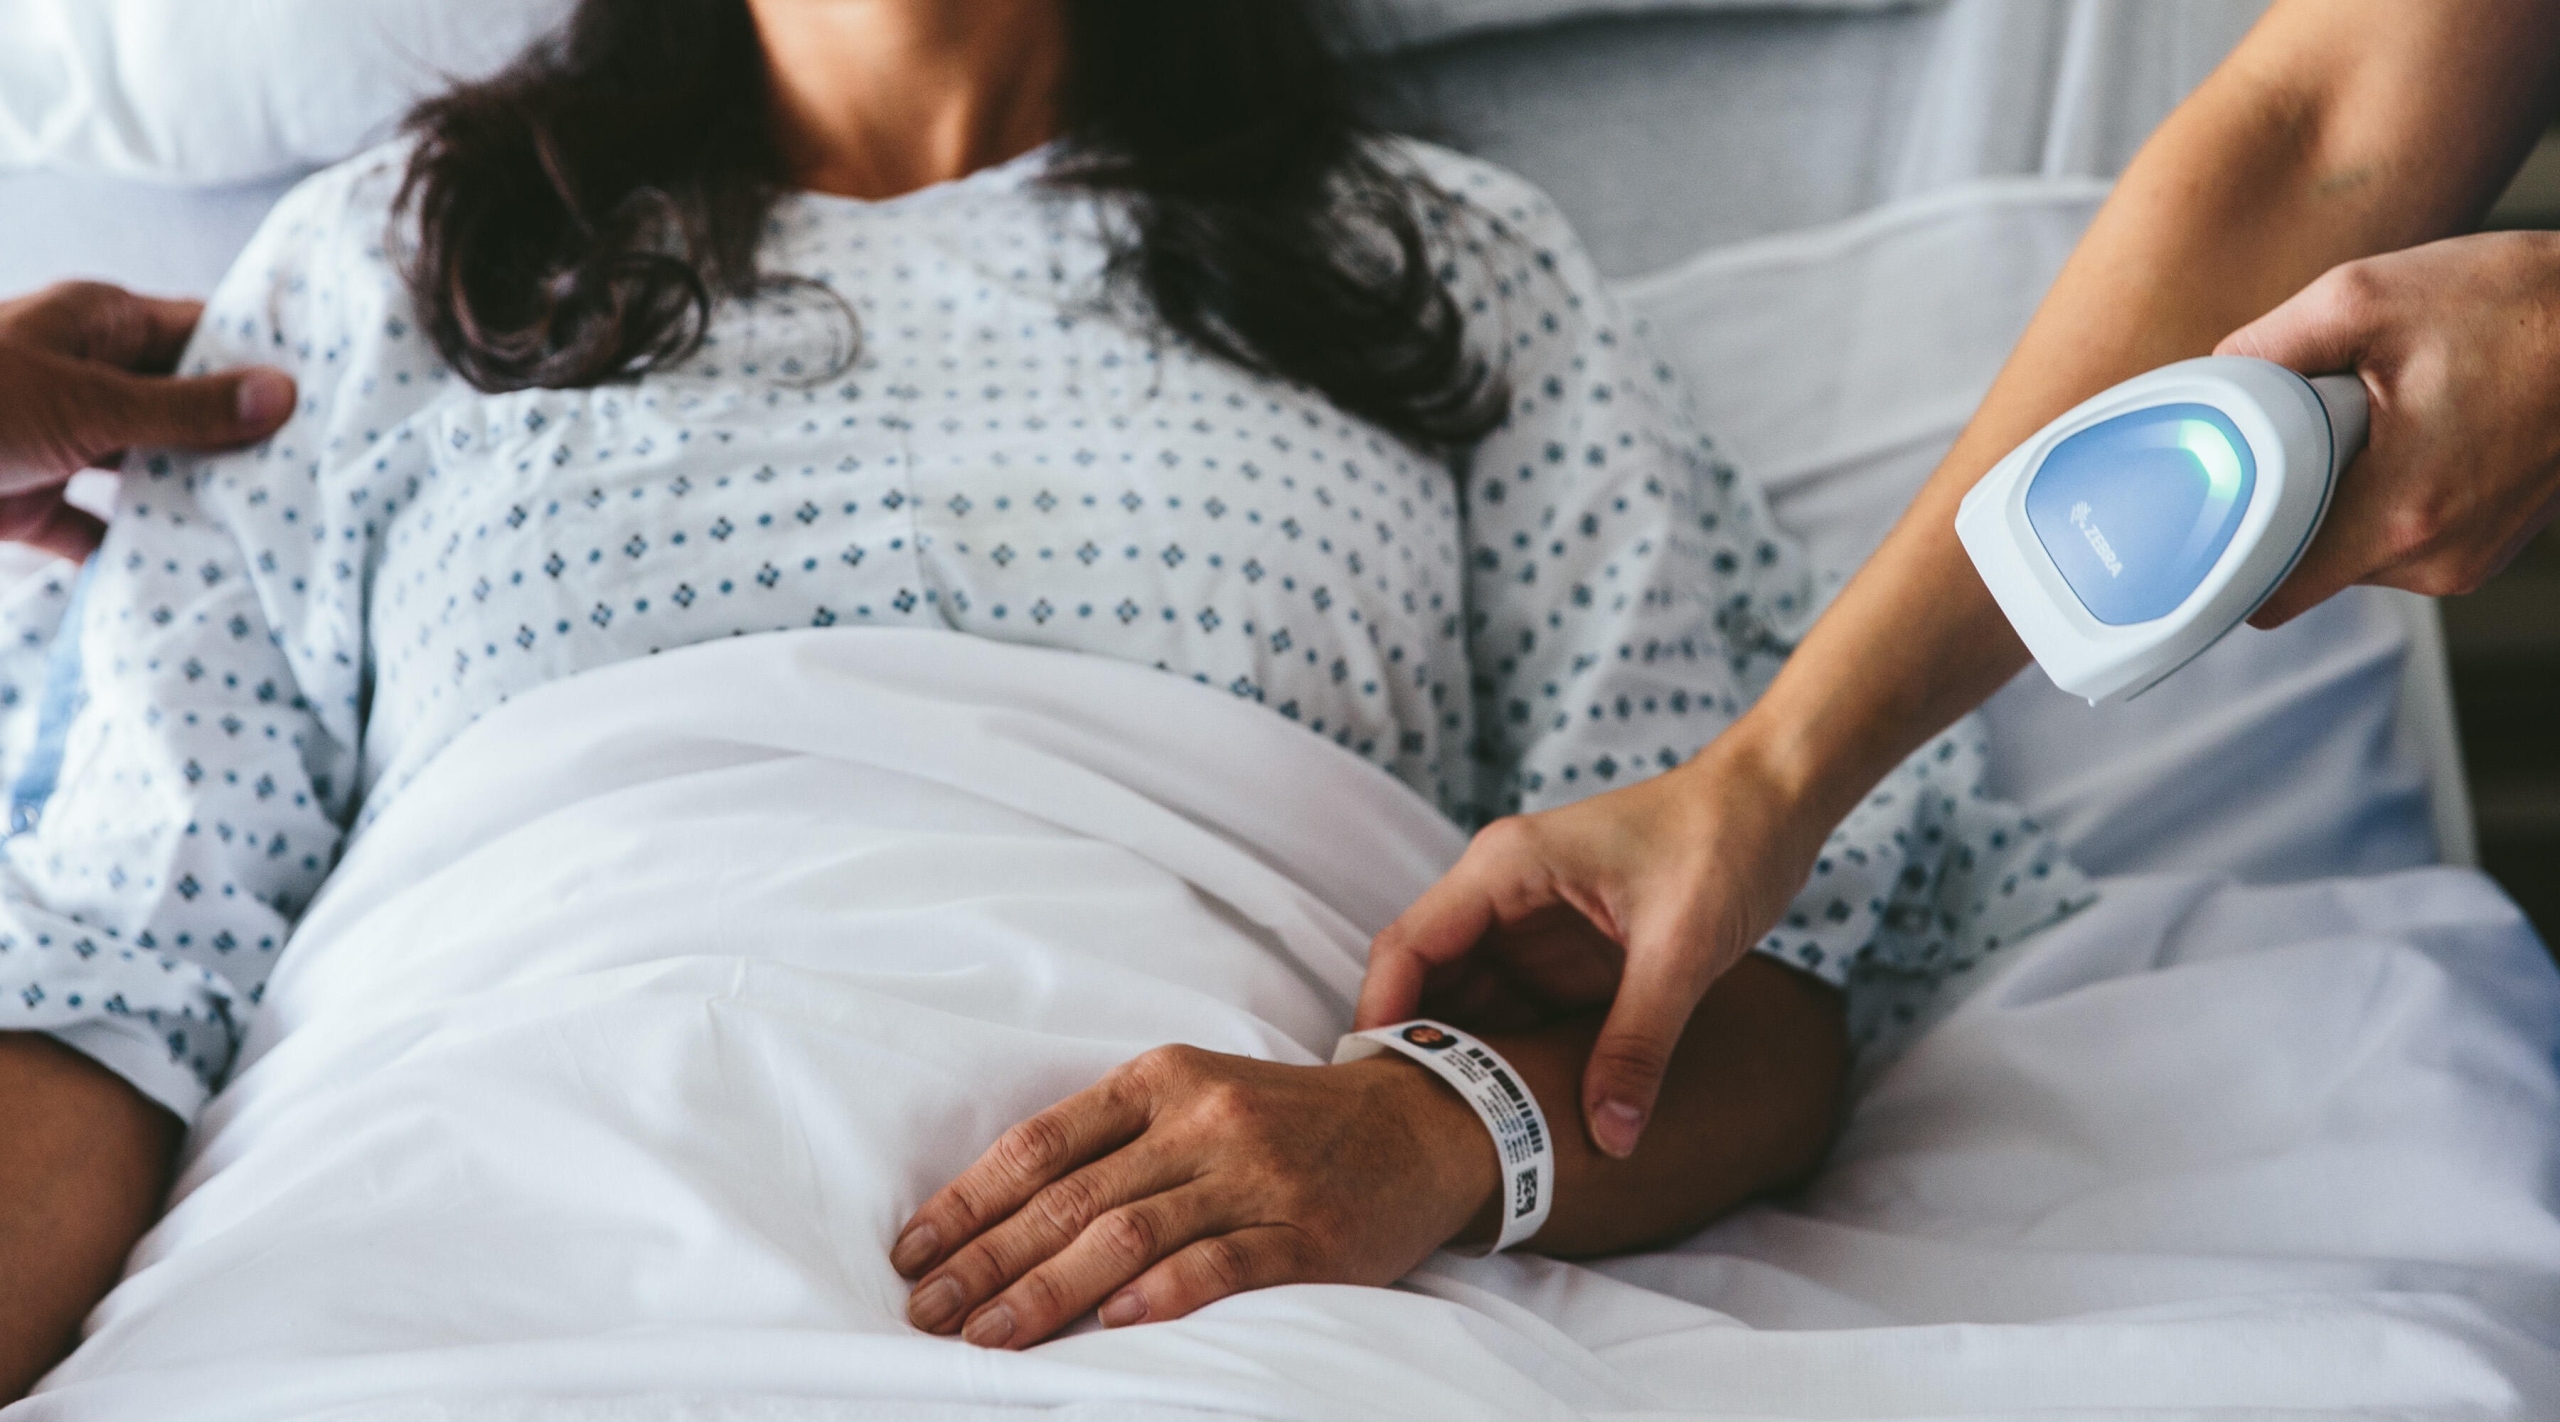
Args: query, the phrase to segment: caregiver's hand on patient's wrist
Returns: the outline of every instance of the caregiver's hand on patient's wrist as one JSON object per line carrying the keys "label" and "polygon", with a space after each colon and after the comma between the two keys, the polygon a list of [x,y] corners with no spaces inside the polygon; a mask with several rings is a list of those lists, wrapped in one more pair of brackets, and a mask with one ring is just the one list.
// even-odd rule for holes
{"label": "caregiver's hand on patient's wrist", "polygon": [[274,433],[290,416],[296,396],[291,379],[273,370],[244,370],[193,380],[168,379],[201,313],[200,303],[146,299],[103,285],[75,282],[0,305],[0,540],[28,543],[69,558],[86,557],[104,532],[96,519],[64,502],[63,485],[83,468],[112,465],[129,446],[166,446],[210,449],[247,443]]}
{"label": "caregiver's hand on patient's wrist", "polygon": [[1459,863],[1374,942],[1355,1025],[1363,1031],[1428,1012],[1503,1027],[1608,1005],[1609,1012],[1583,1074],[1580,1105],[1589,1138],[1601,1152],[1622,1160],[1633,1153],[1652,1114],[1675,1048],[1703,996],[1775,922],[1808,874],[1837,814],[1804,808],[1818,797],[1742,731],[1748,720],[1678,770],[1554,810],[1497,821],[1478,834]]}
{"label": "caregiver's hand on patient's wrist", "polygon": [[908,1307],[915,1326],[990,1347],[1028,1347],[1098,1309],[1106,1326],[1178,1318],[1227,1295],[1294,1282],[1388,1285],[1455,1238],[1492,1237],[1499,1172],[1491,1139],[1469,1105],[1425,1069],[1392,1054],[1344,1066],[1293,1067],[1179,1046],[1152,1051],[1007,1133],[960,1177],[930,1199],[902,1231],[891,1260],[902,1276],[918,1281]]}

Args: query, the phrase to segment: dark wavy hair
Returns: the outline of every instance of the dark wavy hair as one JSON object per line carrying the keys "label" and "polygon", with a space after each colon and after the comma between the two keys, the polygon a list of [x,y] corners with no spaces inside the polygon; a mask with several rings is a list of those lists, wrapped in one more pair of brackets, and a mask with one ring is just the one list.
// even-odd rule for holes
{"label": "dark wavy hair", "polygon": [[[1436,261],[1423,213],[1456,200],[1384,158],[1339,45],[1341,18],[1315,0],[1063,0],[1068,39],[1061,152],[1048,181],[1108,196],[1117,206],[1109,284],[1179,336],[1245,368],[1310,386],[1340,407],[1425,448],[1454,449],[1483,437],[1505,411],[1503,382],[1474,349]],[[684,361],[701,347],[717,303],[807,283],[759,268],[767,217],[787,184],[761,46],[746,0],[584,0],[566,27],[499,75],[422,104],[406,123],[415,143],[399,205],[414,222],[402,266],[427,331],[449,365],[482,391],[584,387],[631,379]]]}

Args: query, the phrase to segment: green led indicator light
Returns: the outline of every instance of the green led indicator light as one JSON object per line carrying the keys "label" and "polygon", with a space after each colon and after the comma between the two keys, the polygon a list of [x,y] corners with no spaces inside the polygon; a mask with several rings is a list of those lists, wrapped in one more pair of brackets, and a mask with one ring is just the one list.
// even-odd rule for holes
{"label": "green led indicator light", "polygon": [[2244,477],[2240,456],[2220,429],[2207,421],[2190,419],[2179,421],[2176,439],[2179,446],[2193,457],[2206,474],[2215,515],[2229,507],[2238,497]]}

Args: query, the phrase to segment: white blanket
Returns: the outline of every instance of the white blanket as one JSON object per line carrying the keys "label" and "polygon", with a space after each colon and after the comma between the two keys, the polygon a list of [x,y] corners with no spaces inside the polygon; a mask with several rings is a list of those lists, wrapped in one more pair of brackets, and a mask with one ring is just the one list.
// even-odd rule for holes
{"label": "white blanket", "polygon": [[1073,1336],[1019,1357],[910,1332],[885,1245],[905,1214],[1011,1122],[1164,1040],[1308,1063],[1344,1025],[1365,939],[1454,855],[1461,837],[1394,781],[1265,711],[1147,669],[937,634],[866,631],[761,636],[628,664],[541,689],[466,734],[359,842],[277,972],[246,1066],[192,1146],[174,1206],[72,1360],[5,1422],[355,1418],[654,1422],[871,1416],[962,1419],[1049,1407],[1092,1418],[1570,1417],[2547,1417],[2560,1414],[2558,976],[2515,913],[2477,876],[2447,870],[2275,890],[2166,879],[2113,881],[2099,906],[2028,945],[1860,1101],[1834,1164],[1803,1198],[1741,1213],[1679,1250],[1589,1270],[1530,1259],[1437,1260],[1401,1290],[1298,1287],[1239,1297],[1182,1322]]}

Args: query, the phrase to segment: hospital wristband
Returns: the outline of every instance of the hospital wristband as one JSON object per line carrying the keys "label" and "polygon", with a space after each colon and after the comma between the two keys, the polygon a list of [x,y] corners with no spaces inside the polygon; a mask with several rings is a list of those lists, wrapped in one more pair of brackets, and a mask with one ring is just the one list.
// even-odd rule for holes
{"label": "hospital wristband", "polygon": [[1446,1081],[1475,1111],[1493,1138],[1503,1177],[1501,1227],[1488,1253],[1498,1253],[1533,1237],[1547,1220],[1552,1203],[1556,1163],[1551,1138],[1542,1109],[1505,1059],[1474,1036],[1437,1021],[1415,1020],[1341,1038],[1333,1062],[1340,1066],[1392,1050],[1421,1064]]}

